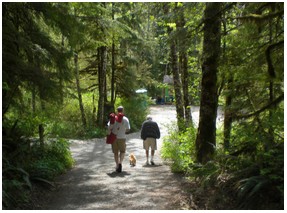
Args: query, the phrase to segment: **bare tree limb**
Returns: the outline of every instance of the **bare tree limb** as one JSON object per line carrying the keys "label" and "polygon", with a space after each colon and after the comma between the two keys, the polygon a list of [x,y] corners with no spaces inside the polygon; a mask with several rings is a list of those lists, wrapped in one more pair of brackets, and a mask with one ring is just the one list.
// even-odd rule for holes
{"label": "bare tree limb", "polygon": [[281,16],[285,15],[284,14],[284,10],[282,10],[274,13],[270,13],[266,15],[252,14],[251,14],[244,16],[235,17],[235,19],[240,19],[250,21],[255,21],[259,22],[268,20],[269,19]]}
{"label": "bare tree limb", "polygon": [[282,46],[283,48],[284,44],[284,40],[283,40],[281,41],[280,41],[276,43],[272,44],[269,46],[268,47],[265,52],[267,62],[268,66],[268,72],[270,76],[274,78],[276,76],[273,64],[271,58],[271,51],[277,47]]}
{"label": "bare tree limb", "polygon": [[233,116],[233,118],[234,120],[245,119],[255,116],[256,116],[265,111],[265,110],[277,105],[282,101],[284,100],[284,94],[281,95],[273,101],[268,104],[262,108],[252,113],[244,115],[237,115]]}

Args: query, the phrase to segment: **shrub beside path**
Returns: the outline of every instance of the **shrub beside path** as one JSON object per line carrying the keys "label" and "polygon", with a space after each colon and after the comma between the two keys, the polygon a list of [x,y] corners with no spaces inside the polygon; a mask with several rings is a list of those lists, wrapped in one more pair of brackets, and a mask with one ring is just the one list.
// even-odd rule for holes
{"label": "shrub beside path", "polygon": [[[127,150],[123,165],[123,172],[119,173],[115,172],[115,165],[110,145],[106,144],[104,139],[76,140],[71,140],[71,148],[72,154],[76,162],[75,167],[57,179],[57,189],[47,194],[42,209],[61,210],[65,209],[70,210],[155,210],[184,209],[189,206],[189,196],[184,189],[186,189],[186,183],[183,177],[172,173],[168,165],[164,164],[159,153],[163,139],[168,133],[167,125],[176,120],[175,106],[153,106],[150,109],[154,121],[158,122],[161,132],[162,137],[158,142],[158,151],[156,152],[154,160],[156,164],[155,166],[145,166],[145,154],[139,132],[135,133],[129,134],[127,138]],[[129,153],[134,153],[137,158],[137,165],[134,167],[130,167],[128,157]]]}

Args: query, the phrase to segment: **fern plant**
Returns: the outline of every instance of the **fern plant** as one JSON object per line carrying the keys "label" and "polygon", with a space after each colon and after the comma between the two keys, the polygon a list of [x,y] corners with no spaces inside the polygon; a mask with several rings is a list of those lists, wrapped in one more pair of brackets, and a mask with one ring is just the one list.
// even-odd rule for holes
{"label": "fern plant", "polygon": [[258,205],[258,200],[261,200],[265,195],[265,193],[268,193],[268,188],[270,184],[270,180],[267,178],[261,175],[257,176],[252,176],[241,180],[236,183],[236,187],[238,200],[239,208],[242,209],[246,209],[253,208]]}

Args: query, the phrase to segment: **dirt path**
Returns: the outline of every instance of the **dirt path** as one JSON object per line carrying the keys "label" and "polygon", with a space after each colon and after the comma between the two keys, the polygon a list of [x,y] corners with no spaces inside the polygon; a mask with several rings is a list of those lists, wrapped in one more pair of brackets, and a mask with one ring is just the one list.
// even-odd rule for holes
{"label": "dirt path", "polygon": [[[55,210],[62,209],[85,210],[94,210],[98,209],[105,210],[116,210],[120,209],[131,210],[152,210],[179,209],[183,208],[183,199],[186,195],[183,190],[184,186],[184,179],[177,175],[172,174],[168,166],[163,164],[159,151],[157,152],[154,160],[156,164],[155,166],[145,166],[145,155],[139,133],[128,134],[127,143],[127,150],[122,173],[116,173],[114,169],[115,165],[110,145],[105,144],[104,139],[95,139],[82,141],[78,140],[72,141],[71,150],[76,162],[75,167],[57,180],[59,188],[50,194],[43,209],[51,209]],[[176,120],[175,106],[156,106],[151,108],[151,114],[154,120],[158,122],[162,136],[158,143],[158,151],[160,150],[162,143],[162,139],[167,133],[166,125]],[[137,165],[130,168],[128,156],[132,152],[137,156]]]}

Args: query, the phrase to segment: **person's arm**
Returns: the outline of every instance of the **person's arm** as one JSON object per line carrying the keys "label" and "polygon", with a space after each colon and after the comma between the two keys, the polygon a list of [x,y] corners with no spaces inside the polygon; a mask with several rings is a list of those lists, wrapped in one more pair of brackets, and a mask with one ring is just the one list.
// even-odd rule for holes
{"label": "person's arm", "polygon": [[114,124],[112,124],[109,122],[108,121],[107,126],[108,130],[112,129]]}
{"label": "person's arm", "polygon": [[160,137],[160,131],[158,126],[156,122],[156,129],[158,137],[157,136],[158,140]]}
{"label": "person's arm", "polygon": [[125,128],[126,126],[126,130],[125,133],[128,134],[130,133],[130,124],[128,118],[126,118],[125,126],[126,124]]}
{"label": "person's arm", "polygon": [[145,127],[145,123],[143,123],[141,129],[141,139],[145,140],[145,129],[144,131]]}

